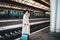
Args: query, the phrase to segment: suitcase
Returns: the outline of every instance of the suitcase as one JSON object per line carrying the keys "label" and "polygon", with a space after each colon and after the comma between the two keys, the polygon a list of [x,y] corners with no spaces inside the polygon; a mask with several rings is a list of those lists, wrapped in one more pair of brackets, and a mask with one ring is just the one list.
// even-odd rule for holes
{"label": "suitcase", "polygon": [[21,39],[22,40],[29,40],[29,35],[27,34],[22,34]]}

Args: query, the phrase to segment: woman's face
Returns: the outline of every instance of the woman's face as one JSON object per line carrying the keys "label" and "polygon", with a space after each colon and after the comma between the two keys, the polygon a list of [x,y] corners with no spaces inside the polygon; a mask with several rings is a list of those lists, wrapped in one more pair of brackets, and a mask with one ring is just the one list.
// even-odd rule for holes
{"label": "woman's face", "polygon": [[30,17],[30,13],[27,11],[26,10],[26,14],[29,18]]}

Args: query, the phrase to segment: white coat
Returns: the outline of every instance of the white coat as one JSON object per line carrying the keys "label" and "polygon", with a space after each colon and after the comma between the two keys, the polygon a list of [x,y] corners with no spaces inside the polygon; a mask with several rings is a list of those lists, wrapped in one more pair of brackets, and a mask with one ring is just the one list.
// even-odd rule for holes
{"label": "white coat", "polygon": [[22,34],[28,34],[29,36],[30,32],[30,29],[29,18],[28,16],[24,14],[23,19],[23,25],[22,30]]}

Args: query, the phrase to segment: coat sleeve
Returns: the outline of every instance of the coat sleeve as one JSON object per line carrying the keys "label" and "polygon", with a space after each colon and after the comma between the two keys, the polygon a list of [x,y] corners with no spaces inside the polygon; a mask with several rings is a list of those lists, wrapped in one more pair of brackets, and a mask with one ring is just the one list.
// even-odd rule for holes
{"label": "coat sleeve", "polygon": [[29,24],[29,20],[27,16],[25,15],[24,14],[23,20],[23,24]]}

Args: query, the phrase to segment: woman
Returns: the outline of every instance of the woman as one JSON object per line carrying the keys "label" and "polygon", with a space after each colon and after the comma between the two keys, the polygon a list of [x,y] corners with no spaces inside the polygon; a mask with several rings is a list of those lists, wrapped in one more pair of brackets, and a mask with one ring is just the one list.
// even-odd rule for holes
{"label": "woman", "polygon": [[30,34],[30,29],[29,18],[30,15],[28,10],[25,10],[24,13],[25,13],[23,17],[23,25],[22,30],[22,34]]}
{"label": "woman", "polygon": [[30,29],[29,18],[30,15],[28,10],[25,10],[24,13],[25,13],[23,17],[23,22],[22,33],[22,40],[29,40]]}

